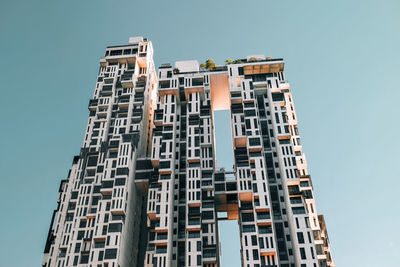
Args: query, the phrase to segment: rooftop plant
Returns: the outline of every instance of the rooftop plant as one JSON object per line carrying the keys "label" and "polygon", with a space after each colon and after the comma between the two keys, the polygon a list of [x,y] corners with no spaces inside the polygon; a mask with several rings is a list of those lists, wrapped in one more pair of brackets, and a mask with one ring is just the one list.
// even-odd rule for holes
{"label": "rooftop plant", "polygon": [[205,63],[201,64],[200,67],[210,70],[214,69],[216,66],[216,65],[213,59],[207,59]]}

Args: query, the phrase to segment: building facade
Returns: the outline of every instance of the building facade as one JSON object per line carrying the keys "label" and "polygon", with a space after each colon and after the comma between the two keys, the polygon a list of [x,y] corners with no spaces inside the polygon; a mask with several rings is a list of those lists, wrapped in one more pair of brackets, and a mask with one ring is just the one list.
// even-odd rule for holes
{"label": "building facade", "polygon": [[[219,220],[237,220],[240,234],[242,266],[265,266],[300,267],[333,266],[324,219],[316,211],[312,185],[299,137],[297,119],[289,85],[285,80],[283,60],[267,58],[259,55],[228,62],[225,66],[199,65],[197,61],[184,61],[160,65],[158,72],[154,69],[152,43],[140,37],[132,37],[128,45],[109,47],[100,62],[100,70],[93,98],[89,103],[89,117],[84,143],[79,155],[74,157],[73,164],[67,178],[61,182],[57,208],[54,212],[45,248],[42,266],[106,266],[110,267],[129,266],[204,266],[209,267],[220,266]],[[214,123],[213,113],[217,110],[230,110],[234,165],[232,171],[227,171],[216,164],[215,152]]]}

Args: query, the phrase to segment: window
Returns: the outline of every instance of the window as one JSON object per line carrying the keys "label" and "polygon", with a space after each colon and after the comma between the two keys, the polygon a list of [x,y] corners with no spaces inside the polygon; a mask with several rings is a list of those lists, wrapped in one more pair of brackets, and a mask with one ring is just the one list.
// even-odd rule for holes
{"label": "window", "polygon": [[74,259],[73,266],[76,266],[78,263],[79,256],[75,256]]}
{"label": "window", "polygon": [[254,260],[258,260],[259,258],[258,250],[256,249],[254,249],[253,252],[253,258]]}
{"label": "window", "polygon": [[257,245],[257,236],[253,235],[251,237],[252,245],[255,246]]}
{"label": "window", "polygon": [[242,67],[238,67],[238,74],[240,75],[244,75],[244,68]]}
{"label": "window", "polygon": [[301,259],[304,259],[302,260],[306,259],[306,255],[305,250],[304,248],[300,248],[300,251]]}
{"label": "window", "polygon": [[252,222],[254,221],[254,217],[253,213],[242,213],[242,221],[245,222]]}
{"label": "window", "polygon": [[203,211],[202,214],[202,219],[204,220],[211,219],[215,218],[213,216],[213,211]]}
{"label": "window", "polygon": [[293,214],[305,214],[305,210],[304,207],[294,207],[292,208]]}
{"label": "window", "polygon": [[98,260],[98,261],[102,261],[103,260],[104,252],[105,251],[99,251]]}
{"label": "window", "polygon": [[81,257],[80,264],[87,264],[89,261],[89,256],[87,255],[82,255]]}
{"label": "window", "polygon": [[244,233],[249,232],[255,232],[255,226],[253,225],[243,225],[243,231]]}
{"label": "window", "polygon": [[302,232],[297,232],[297,236],[299,244],[304,244],[304,236]]}
{"label": "window", "polygon": [[259,226],[259,233],[262,234],[268,233],[272,233],[272,229],[271,225],[261,225],[263,226]]}
{"label": "window", "polygon": [[262,250],[264,247],[264,240],[261,236],[259,239],[259,245]]}
{"label": "window", "polygon": [[200,232],[198,231],[189,231],[188,238],[199,238],[200,236]]}

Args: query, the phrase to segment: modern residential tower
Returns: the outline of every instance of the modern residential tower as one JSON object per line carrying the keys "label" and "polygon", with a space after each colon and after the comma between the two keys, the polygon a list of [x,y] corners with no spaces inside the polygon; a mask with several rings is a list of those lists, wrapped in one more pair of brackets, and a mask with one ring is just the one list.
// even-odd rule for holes
{"label": "modern residential tower", "polygon": [[[283,59],[268,58],[258,55],[227,62],[225,66],[216,66],[210,62],[200,66],[197,61],[178,61],[175,65],[163,64],[156,73],[152,57],[152,43],[140,37],[131,37],[128,45],[107,47],[105,57],[100,60],[100,69],[93,98],[89,103],[89,118],[84,142],[79,155],[74,157],[73,164],[67,178],[61,182],[57,208],[54,212],[45,248],[43,267],[58,266],[126,267],[141,266],[196,266],[215,267],[220,266],[221,259],[218,225],[218,220],[236,220],[239,226],[242,266],[318,267],[333,266],[324,218],[317,214],[311,180],[300,141],[297,119],[289,86],[285,79]],[[230,110],[234,166],[218,166],[215,155],[214,114],[215,110]]]}

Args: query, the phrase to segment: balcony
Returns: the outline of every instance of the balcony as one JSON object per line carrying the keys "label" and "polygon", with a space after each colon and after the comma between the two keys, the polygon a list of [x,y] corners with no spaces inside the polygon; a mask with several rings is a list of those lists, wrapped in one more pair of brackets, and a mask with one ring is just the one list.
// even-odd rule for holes
{"label": "balcony", "polygon": [[204,86],[204,81],[203,77],[199,77],[195,78],[192,78],[192,87]]}
{"label": "balcony", "polygon": [[165,161],[160,161],[159,166],[159,172],[161,175],[164,174],[170,174],[172,173],[171,166],[171,161],[169,160]]}
{"label": "balcony", "polygon": [[111,96],[112,94],[113,85],[103,85],[101,91],[101,96]]}
{"label": "balcony", "polygon": [[195,219],[197,218],[193,219],[189,219],[188,221],[188,225],[190,226],[193,226],[194,225],[199,227],[201,223],[200,219],[199,218]]}
{"label": "balcony", "polygon": [[106,116],[108,111],[108,109],[106,108],[100,108],[99,106],[97,113],[98,117]]}
{"label": "balcony", "polygon": [[193,77],[190,79],[185,79],[185,84],[184,88],[185,98],[188,99],[189,94],[198,92],[200,94],[201,100],[204,100],[204,77],[202,76],[198,77]]}
{"label": "balcony", "polygon": [[271,217],[269,212],[257,212],[257,225],[260,226],[268,226],[272,225],[272,222]]}
{"label": "balcony", "polygon": [[154,116],[154,124],[157,126],[161,126],[163,123],[163,110],[159,109],[157,109],[156,111],[155,109]]}
{"label": "balcony", "polygon": [[[274,247],[267,248],[265,247],[263,248],[261,248],[260,251],[261,256],[269,256],[276,257],[276,252]],[[269,265],[272,266],[276,267],[276,265]]]}
{"label": "balcony", "polygon": [[242,202],[240,208],[240,210],[253,210],[253,206],[252,203]]}
{"label": "balcony", "polygon": [[106,181],[102,181],[102,185],[100,191],[101,194],[104,195],[111,195],[112,193],[114,183],[113,180],[104,180]]}
{"label": "balcony", "polygon": [[177,80],[175,79],[167,79],[165,80],[161,80],[159,81],[158,92],[161,97],[165,95],[169,95],[173,94],[174,95],[178,95],[178,91]]}
{"label": "balcony", "polygon": [[166,246],[168,243],[168,232],[157,232],[156,235],[156,239],[154,240],[154,244],[157,246]]}
{"label": "balcony", "polygon": [[202,187],[205,187],[210,188],[208,187],[212,188],[213,187],[212,180],[203,180],[202,183]]}
{"label": "balcony", "polygon": [[140,92],[144,91],[146,85],[146,81],[147,80],[143,79],[143,77],[139,77],[139,79],[136,83],[135,86],[135,90],[136,92]]}
{"label": "balcony", "polygon": [[206,263],[216,263],[216,254],[217,256],[216,248],[208,248],[203,250],[203,262]]}
{"label": "balcony", "polygon": [[101,68],[102,67],[106,67],[107,66],[107,62],[105,58],[101,58],[100,61]]}
{"label": "balcony", "polygon": [[114,215],[125,215],[125,213],[124,206],[126,205],[122,205],[121,207],[116,207],[112,209],[111,208],[111,213]]}
{"label": "balcony", "polygon": [[131,116],[136,118],[140,118],[141,119],[143,112],[141,109],[134,109],[133,111],[132,109],[132,114]]}
{"label": "balcony", "polygon": [[189,219],[188,221],[188,225],[186,226],[186,230],[189,231],[199,231],[201,230],[200,219]]}
{"label": "balcony", "polygon": [[121,108],[128,108],[129,106],[130,98],[129,94],[128,96],[124,96],[119,98],[118,102],[118,106]]}
{"label": "balcony", "polygon": [[123,88],[133,88],[134,86],[133,76],[133,72],[128,72],[130,73],[125,72],[121,77],[121,84]]}
{"label": "balcony", "polygon": [[89,102],[88,109],[91,111],[96,111],[96,110],[98,103],[98,99],[91,99]]}
{"label": "balcony", "polygon": [[[113,84],[114,78],[115,77],[105,76],[107,77],[103,77],[103,80],[105,84]],[[108,75],[107,73],[106,75]]]}
{"label": "balcony", "polygon": [[200,207],[189,207],[188,216],[190,219],[199,218],[201,217]]}
{"label": "balcony", "polygon": [[[112,63],[129,64],[133,65],[135,63],[136,59],[136,54],[129,54],[123,55],[122,50],[111,50],[109,54],[109,55],[106,56],[104,60],[107,62]],[[102,65],[106,63],[101,59],[100,62]]]}
{"label": "balcony", "polygon": [[171,87],[170,84],[171,81],[169,80],[160,80],[159,83],[159,90],[165,89],[169,89]]}
{"label": "balcony", "polygon": [[289,185],[288,188],[288,192],[290,197],[299,197],[303,194],[300,191],[298,186],[296,185]]}
{"label": "balcony", "polygon": [[231,96],[231,103],[234,104],[242,103],[243,99],[242,100],[242,95],[241,91],[232,91],[230,92]]}
{"label": "balcony", "polygon": [[264,74],[273,73],[283,71],[284,67],[284,64],[282,60],[276,60],[273,62],[268,62],[268,64],[265,60],[262,64],[260,60],[260,62],[256,64],[246,65],[244,68],[244,73],[245,75]]}
{"label": "balcony", "polygon": [[290,89],[290,85],[288,81],[280,81],[280,85],[278,86],[282,89],[286,89],[288,90]]}

